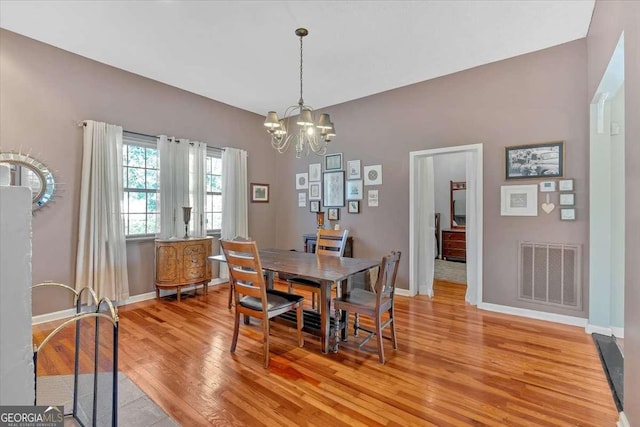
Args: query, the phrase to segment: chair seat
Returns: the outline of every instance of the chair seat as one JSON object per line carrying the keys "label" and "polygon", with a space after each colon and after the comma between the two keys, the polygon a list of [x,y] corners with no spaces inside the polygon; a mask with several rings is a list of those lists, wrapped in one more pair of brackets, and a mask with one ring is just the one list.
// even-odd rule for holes
{"label": "chair seat", "polygon": [[[276,290],[269,289],[266,290],[267,302],[267,310],[272,311],[280,309],[303,301],[305,297]],[[239,305],[257,311],[262,311],[262,304],[259,298],[249,296],[245,296],[239,301]]]}
{"label": "chair seat", "polygon": [[360,289],[354,289],[347,295],[334,299],[334,303],[336,304],[336,307],[341,306],[339,307],[351,305],[361,307],[365,307],[372,310],[375,310],[376,304],[376,294],[372,292],[367,291]]}
{"label": "chair seat", "polygon": [[299,277],[293,277],[287,280],[294,285],[297,284],[313,287],[320,288],[320,283],[312,280]]}

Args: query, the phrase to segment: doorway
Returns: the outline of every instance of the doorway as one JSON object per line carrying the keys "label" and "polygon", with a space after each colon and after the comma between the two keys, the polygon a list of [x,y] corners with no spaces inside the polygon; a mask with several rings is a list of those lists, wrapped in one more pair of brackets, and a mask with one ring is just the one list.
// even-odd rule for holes
{"label": "doorway", "polygon": [[483,201],[482,144],[467,145],[410,152],[410,266],[409,295],[424,294],[433,297],[433,287],[435,248],[434,218],[435,214],[434,183],[434,163],[441,154],[465,153],[466,187],[467,191],[466,202],[467,215],[466,222],[466,262],[467,291],[464,300],[475,305],[482,301],[482,230]]}

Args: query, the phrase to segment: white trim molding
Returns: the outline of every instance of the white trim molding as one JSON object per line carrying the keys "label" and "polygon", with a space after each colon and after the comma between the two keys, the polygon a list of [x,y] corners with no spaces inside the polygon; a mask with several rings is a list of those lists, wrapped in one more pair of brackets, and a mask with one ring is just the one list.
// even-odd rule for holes
{"label": "white trim molding", "polygon": [[574,326],[585,327],[587,326],[587,319],[572,316],[550,313],[527,309],[482,302],[477,305],[479,309],[529,318]]}
{"label": "white trim molding", "polygon": [[589,324],[588,323],[585,327],[585,332],[589,334],[591,334],[595,333],[607,336],[612,336],[612,329],[609,327],[605,327]]}
{"label": "white trim molding", "polygon": [[620,412],[619,415],[619,419],[617,423],[617,427],[631,427],[631,426],[624,412]]}
{"label": "white trim molding", "polygon": [[624,339],[624,327],[611,327],[612,335],[620,339]]}
{"label": "white trim molding", "polygon": [[412,290],[396,288],[394,292],[397,295],[401,296],[412,297],[416,296],[415,292],[410,291]]}

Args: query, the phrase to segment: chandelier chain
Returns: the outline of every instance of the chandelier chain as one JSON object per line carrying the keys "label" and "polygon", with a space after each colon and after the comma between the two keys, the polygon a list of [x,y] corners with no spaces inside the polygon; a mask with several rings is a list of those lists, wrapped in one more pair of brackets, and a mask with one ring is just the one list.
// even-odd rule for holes
{"label": "chandelier chain", "polygon": [[300,36],[300,93],[299,106],[303,106],[304,103],[303,98],[303,36]]}

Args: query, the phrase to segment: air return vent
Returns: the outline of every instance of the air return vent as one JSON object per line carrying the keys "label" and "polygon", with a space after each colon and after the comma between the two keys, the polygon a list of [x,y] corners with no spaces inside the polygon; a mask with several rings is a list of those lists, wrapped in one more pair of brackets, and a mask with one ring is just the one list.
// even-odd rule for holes
{"label": "air return vent", "polygon": [[582,303],[580,286],[581,258],[581,251],[579,245],[545,243],[520,242],[519,249],[518,287],[519,291],[519,299],[547,305],[576,309],[582,309]]}

